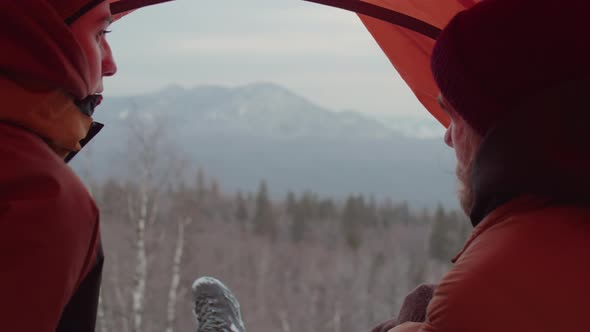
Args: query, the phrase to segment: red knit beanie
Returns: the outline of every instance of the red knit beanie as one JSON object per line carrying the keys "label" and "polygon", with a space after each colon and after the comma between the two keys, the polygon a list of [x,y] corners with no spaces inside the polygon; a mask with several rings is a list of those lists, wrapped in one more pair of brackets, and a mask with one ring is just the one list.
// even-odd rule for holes
{"label": "red knit beanie", "polygon": [[542,91],[551,91],[551,87],[590,75],[590,27],[587,22],[590,18],[590,0],[484,0],[473,7],[456,15],[439,36],[432,55],[432,71],[442,94],[464,120],[483,136],[501,120],[530,97],[537,95]]}

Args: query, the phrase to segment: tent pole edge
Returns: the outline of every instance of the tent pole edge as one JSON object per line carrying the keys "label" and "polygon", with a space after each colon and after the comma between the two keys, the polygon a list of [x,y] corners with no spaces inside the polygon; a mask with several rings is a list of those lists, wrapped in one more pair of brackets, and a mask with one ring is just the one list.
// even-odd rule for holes
{"label": "tent pole edge", "polygon": [[369,3],[357,0],[303,0],[310,2],[338,8],[364,15],[402,27],[403,27],[430,38],[436,40],[441,31],[441,29],[428,23],[405,14]]}

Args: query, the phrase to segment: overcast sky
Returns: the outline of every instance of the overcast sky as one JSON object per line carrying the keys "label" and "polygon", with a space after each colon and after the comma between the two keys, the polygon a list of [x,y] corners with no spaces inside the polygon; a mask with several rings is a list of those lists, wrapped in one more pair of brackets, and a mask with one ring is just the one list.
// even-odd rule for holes
{"label": "overcast sky", "polygon": [[262,81],[280,84],[315,103],[333,110],[354,110],[366,113],[380,114],[385,113],[406,116],[429,118],[428,113],[417,101],[356,15],[340,10],[298,0],[177,0],[172,2],[139,10],[112,25],[113,32],[108,36],[119,67],[118,75],[105,81],[105,95],[129,95],[153,91],[171,84],[177,84],[187,87],[209,84],[235,86]]}

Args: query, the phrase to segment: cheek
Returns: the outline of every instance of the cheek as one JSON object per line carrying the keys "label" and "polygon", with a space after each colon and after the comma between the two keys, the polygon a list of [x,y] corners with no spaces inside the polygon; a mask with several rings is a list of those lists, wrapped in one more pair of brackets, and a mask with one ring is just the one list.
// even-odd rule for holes
{"label": "cheek", "polygon": [[445,132],[444,138],[444,142],[450,147],[453,148],[453,139],[452,135],[453,129],[453,124],[451,123],[447,128]]}
{"label": "cheek", "polygon": [[100,73],[101,53],[100,47],[96,43],[96,41],[90,39],[84,41],[81,45],[86,59],[91,80],[96,80],[96,76]]}
{"label": "cheek", "polygon": [[85,41],[83,47],[86,58],[90,67],[91,71],[95,72],[96,64],[100,64],[101,52],[101,47],[93,37],[89,36]]}
{"label": "cheek", "polygon": [[96,44],[94,44],[89,51],[88,58],[89,64],[93,72],[99,72],[100,70],[100,65],[102,61],[102,54],[100,46]]}
{"label": "cheek", "polygon": [[454,146],[455,152],[458,162],[464,164],[468,162],[470,154],[471,149],[470,148],[470,143],[466,135],[465,129],[461,126],[455,126],[452,132],[452,139]]}

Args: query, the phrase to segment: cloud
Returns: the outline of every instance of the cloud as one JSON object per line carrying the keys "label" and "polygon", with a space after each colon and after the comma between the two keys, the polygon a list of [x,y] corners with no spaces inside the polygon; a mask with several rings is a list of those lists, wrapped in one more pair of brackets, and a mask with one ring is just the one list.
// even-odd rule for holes
{"label": "cloud", "polygon": [[413,95],[401,80],[381,50],[355,14],[341,10],[303,1],[251,0],[229,0],[217,1],[177,0],[170,3],[140,10],[115,24],[109,38],[119,65],[118,75],[107,80],[107,92],[118,95],[133,94],[156,90],[172,83],[182,84],[188,87],[203,84],[238,85],[260,81],[270,81],[283,85],[328,108],[337,109],[351,108],[366,112],[395,112],[399,113],[424,112]]}
{"label": "cloud", "polygon": [[330,35],[319,33],[313,34],[294,31],[278,31],[271,34],[244,34],[200,36],[193,39],[176,40],[165,47],[173,53],[206,55],[217,54],[229,54],[239,56],[301,56],[312,57],[318,55],[347,56],[367,56],[373,54],[375,50],[368,36],[358,36]]}

